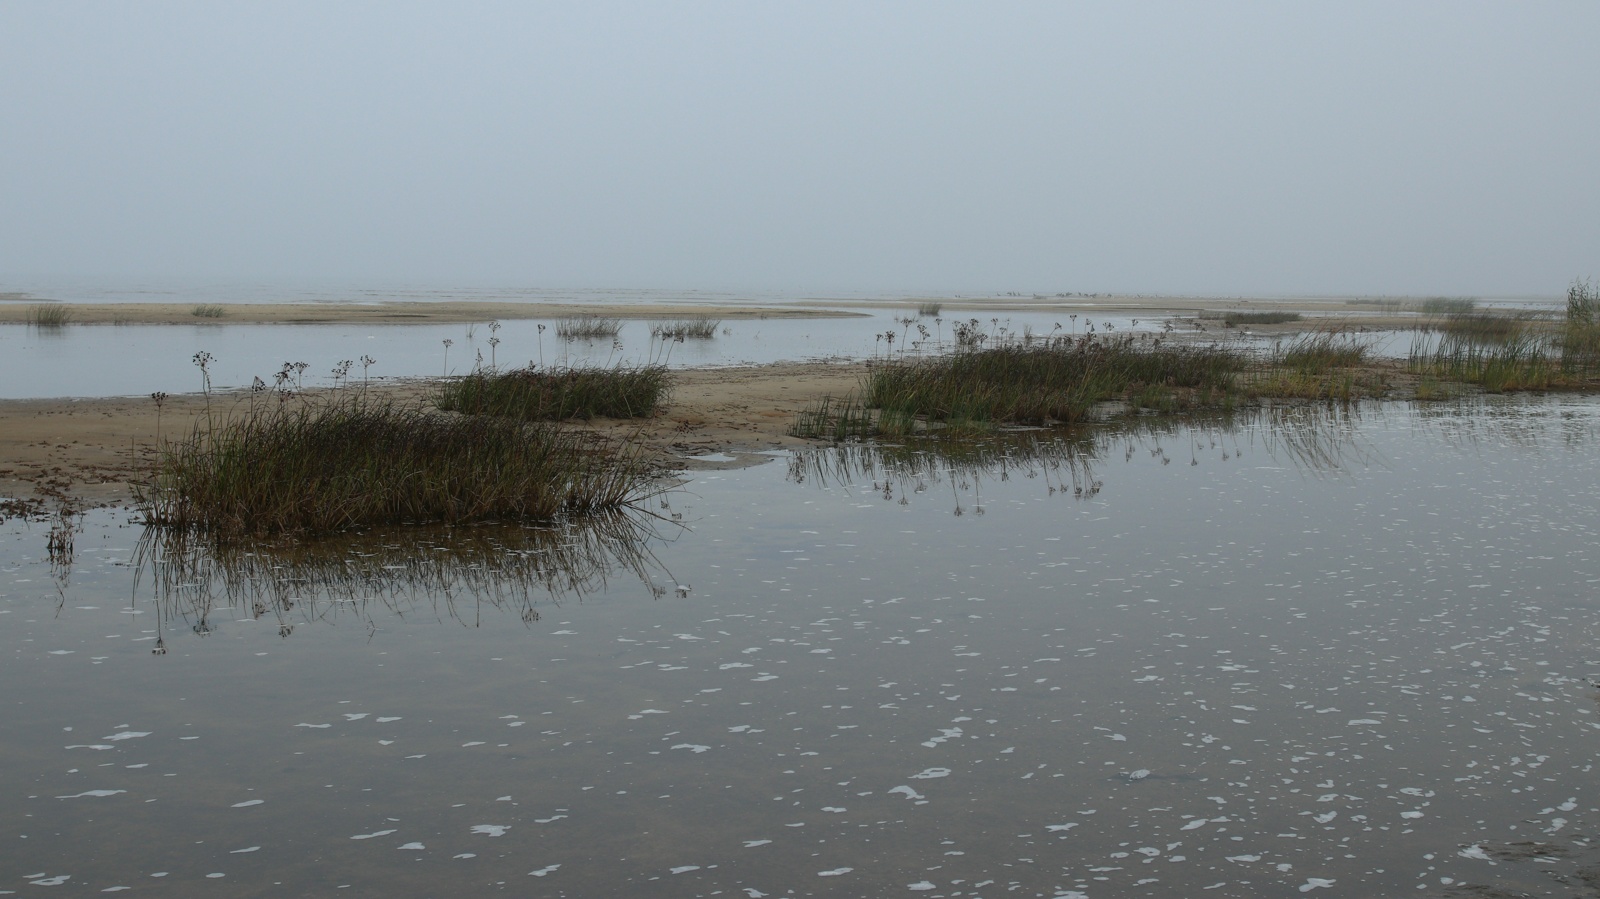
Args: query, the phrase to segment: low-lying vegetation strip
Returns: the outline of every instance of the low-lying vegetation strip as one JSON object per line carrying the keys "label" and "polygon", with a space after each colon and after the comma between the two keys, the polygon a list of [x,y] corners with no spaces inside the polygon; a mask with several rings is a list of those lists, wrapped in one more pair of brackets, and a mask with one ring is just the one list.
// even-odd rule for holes
{"label": "low-lying vegetation strip", "polygon": [[559,338],[567,339],[587,339],[616,338],[624,324],[620,318],[603,316],[586,315],[558,319],[554,327]]}
{"label": "low-lying vegetation strip", "polygon": [[191,311],[191,315],[198,318],[222,318],[227,315],[225,306],[214,304],[196,304]]}
{"label": "low-lying vegetation strip", "polygon": [[695,316],[691,317],[657,322],[651,329],[652,336],[666,340],[699,339],[710,339],[716,336],[722,323],[720,319],[714,319],[707,316]]}
{"label": "low-lying vegetation strip", "polygon": [[1568,290],[1564,321],[1534,322],[1512,317],[1470,313],[1448,316],[1436,344],[1419,335],[1413,343],[1408,360],[1409,369],[1428,381],[1450,381],[1477,386],[1489,392],[1589,388],[1600,371],[1600,291],[1588,281],[1574,281]]}
{"label": "low-lying vegetation strip", "polygon": [[1204,320],[1222,320],[1227,327],[1254,324],[1280,324],[1300,321],[1303,317],[1301,313],[1280,311],[1231,311],[1219,313],[1203,313],[1198,317]]}
{"label": "low-lying vegetation strip", "polygon": [[457,523],[490,520],[554,521],[572,514],[623,508],[646,495],[655,474],[641,457],[618,454],[611,446],[552,424],[531,424],[504,417],[447,415],[367,397],[362,391],[340,392],[322,400],[256,401],[241,413],[219,420],[201,419],[188,438],[160,447],[153,480],[139,491],[139,503],[149,523],[224,541],[274,534],[320,534],[361,527],[428,522]]}
{"label": "low-lying vegetation strip", "polygon": [[1081,422],[1109,411],[1096,406],[1118,400],[1132,410],[1172,413],[1212,409],[1230,412],[1242,398],[1347,401],[1384,392],[1387,386],[1381,373],[1367,371],[1371,345],[1355,332],[1337,329],[1306,333],[1278,346],[1263,358],[1236,346],[1177,344],[1147,337],[1087,335],[1021,339],[985,348],[971,348],[944,356],[892,360],[871,369],[858,393],[842,399],[828,397],[801,412],[790,432],[793,436],[844,439],[875,436],[901,436],[936,430],[948,435],[986,431],[1001,423],[1044,424]]}
{"label": "low-lying vegetation strip", "polygon": [[916,417],[949,422],[1073,422],[1082,420],[1096,402],[1126,397],[1129,392],[1152,384],[1161,388],[1224,392],[1230,389],[1234,375],[1247,365],[1244,353],[1216,346],[1194,346],[1140,342],[1130,336],[1108,337],[1061,337],[883,365],[873,369],[864,381],[862,401],[889,416],[905,420]]}
{"label": "low-lying vegetation strip", "polygon": [[942,310],[942,304],[938,302],[922,302],[917,305],[916,310],[918,317],[939,317]]}
{"label": "low-lying vegetation strip", "polygon": [[488,415],[535,421],[601,417],[624,418],[644,417],[653,414],[666,397],[669,385],[666,367],[661,364],[604,368],[562,368],[544,369],[533,366],[507,371],[487,369],[444,381],[433,397],[436,408],[472,415]]}
{"label": "low-lying vegetation strip", "polygon": [[31,306],[29,310],[29,323],[35,327],[46,328],[57,328],[69,324],[74,318],[73,310],[70,306],[58,303],[47,303]]}

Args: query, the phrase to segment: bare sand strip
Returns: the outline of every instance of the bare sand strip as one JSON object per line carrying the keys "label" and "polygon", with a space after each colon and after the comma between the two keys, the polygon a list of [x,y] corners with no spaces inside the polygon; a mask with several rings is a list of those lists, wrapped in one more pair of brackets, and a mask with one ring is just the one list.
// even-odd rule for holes
{"label": "bare sand strip", "polygon": [[[665,407],[653,418],[641,420],[596,420],[579,425],[634,446],[665,462],[690,468],[731,467],[765,459],[752,453],[807,444],[786,434],[798,411],[824,395],[840,396],[857,388],[866,363],[810,362],[672,372],[673,391]],[[0,498],[14,497],[33,509],[58,498],[80,507],[129,505],[133,498],[132,484],[146,480],[158,437],[157,407],[151,398],[104,398],[94,399],[0,400]],[[192,394],[166,398],[158,421],[161,438],[185,437],[205,416],[206,398]],[[373,391],[402,400],[417,400],[429,387],[423,382],[376,386]],[[212,396],[212,414],[224,415],[248,399],[240,393]],[[727,453],[735,460],[717,463],[685,461],[687,456]]]}

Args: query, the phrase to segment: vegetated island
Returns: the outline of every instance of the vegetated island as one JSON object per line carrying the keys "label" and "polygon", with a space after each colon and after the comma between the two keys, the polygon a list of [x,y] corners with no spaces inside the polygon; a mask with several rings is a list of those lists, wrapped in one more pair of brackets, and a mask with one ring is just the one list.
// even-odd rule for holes
{"label": "vegetated island", "polygon": [[[1368,398],[1430,400],[1527,390],[1600,391],[1600,303],[1592,286],[1575,284],[1565,317],[1508,316],[1462,307],[1441,311],[1422,326],[1407,359],[1373,358],[1359,327],[1305,319],[1285,310],[1255,310],[1229,323],[1225,313],[1195,314],[1193,333],[994,335],[969,330],[950,351],[931,355],[886,351],[875,359],[694,370],[486,371],[443,381],[388,382],[339,389],[128,398],[0,401],[0,514],[39,514],[51,504],[79,507],[142,504],[150,514],[154,486],[177,475],[180,447],[189,462],[259,444],[264,426],[301,428],[327,408],[344,416],[345,435],[387,432],[396,444],[356,453],[340,464],[356,468],[413,443],[399,437],[435,428],[440,448],[493,439],[507,446],[510,439],[482,420],[454,434],[448,420],[525,419],[569,460],[542,470],[558,481],[587,465],[596,452],[622,459],[628,485],[608,481],[599,492],[617,501],[668,470],[753,464],[770,458],[758,454],[837,438],[978,435],[1007,423],[1086,425],[1116,415],[1169,415],[1278,402],[1345,403]],[[440,494],[426,508],[398,498],[381,513],[390,521],[493,517],[504,511],[486,507],[474,514],[468,493]],[[1201,333],[1209,320],[1218,328],[1275,328],[1288,335],[1268,350],[1218,342]],[[358,516],[322,518],[319,528],[359,527],[372,522]],[[283,445],[280,461],[315,449],[313,443]],[[218,441],[219,428],[248,425],[233,444]],[[229,514],[241,521],[252,516],[240,506]]]}

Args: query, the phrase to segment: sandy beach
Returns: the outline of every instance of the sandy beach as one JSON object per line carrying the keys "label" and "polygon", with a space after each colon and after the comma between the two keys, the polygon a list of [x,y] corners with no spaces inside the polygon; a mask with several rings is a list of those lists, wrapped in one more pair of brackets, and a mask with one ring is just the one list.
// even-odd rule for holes
{"label": "sandy beach", "polygon": [[[0,400],[0,496],[22,500],[12,511],[36,510],[59,498],[90,507],[127,505],[133,500],[133,484],[145,479],[156,441],[186,434],[206,415],[206,397],[191,394],[168,396],[159,413],[152,398]],[[768,366],[675,371],[672,391],[665,408],[653,418],[638,420],[597,420],[579,424],[614,439],[631,442],[662,461],[691,468],[723,467],[750,464],[763,458],[749,454],[807,443],[785,435],[797,412],[821,395],[841,395],[854,389],[865,370],[865,363],[787,363]],[[429,387],[421,381],[372,387],[375,393],[404,401],[418,399]],[[247,394],[213,394],[210,403],[213,415],[223,416],[249,399]],[[685,457],[714,453],[732,454],[732,462],[696,462]]]}

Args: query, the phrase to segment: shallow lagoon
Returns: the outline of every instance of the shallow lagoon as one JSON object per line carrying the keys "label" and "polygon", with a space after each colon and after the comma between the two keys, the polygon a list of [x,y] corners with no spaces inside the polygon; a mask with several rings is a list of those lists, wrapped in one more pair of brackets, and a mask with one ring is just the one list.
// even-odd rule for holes
{"label": "shallow lagoon", "polygon": [[779,457],[752,469],[702,474],[668,497],[643,543],[590,547],[555,597],[510,561],[581,543],[581,535],[490,536],[484,548],[407,571],[380,539],[318,581],[310,564],[263,555],[159,573],[133,565],[141,533],[122,512],[87,518],[70,571],[45,559],[45,525],[8,521],[0,550],[0,671],[10,688],[0,728],[0,891],[177,887],[228,896],[348,888],[364,896],[502,889],[526,895],[611,895],[645,885],[656,895],[1226,896],[1445,894],[1465,883],[1568,896],[1595,864],[1596,784],[1600,497],[1594,463],[1600,403],[1584,398],[1440,406],[1365,405],[1354,415],[1305,412],[1014,445],[999,460],[862,453]]}

